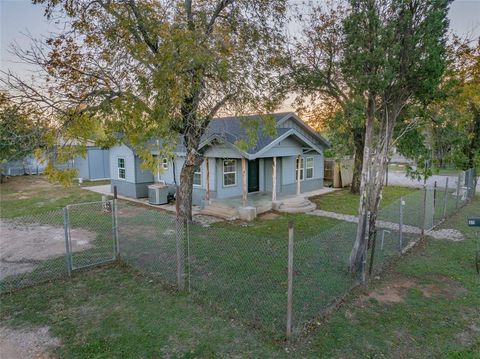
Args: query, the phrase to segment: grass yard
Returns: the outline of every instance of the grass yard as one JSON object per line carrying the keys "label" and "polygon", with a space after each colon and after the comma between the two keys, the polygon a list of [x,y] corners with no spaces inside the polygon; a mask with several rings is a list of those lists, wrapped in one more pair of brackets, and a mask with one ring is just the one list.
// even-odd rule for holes
{"label": "grass yard", "polygon": [[[71,280],[61,279],[1,296],[0,326],[21,330],[48,326],[53,336],[60,338],[63,344],[52,350],[60,357],[176,357],[189,358],[234,357],[281,357],[287,354],[282,346],[286,301],[287,223],[293,219],[296,225],[294,256],[294,332],[300,334],[303,323],[316,316],[335,298],[346,293],[357,280],[348,274],[346,267],[355,232],[356,225],[308,215],[283,215],[269,213],[248,224],[239,221],[218,223],[207,227],[195,225],[190,228],[189,265],[186,269],[194,295],[190,296],[175,293],[159,283],[176,282],[175,222],[170,214],[119,202],[120,248],[122,260],[133,266],[113,265],[75,274]],[[441,357],[447,354],[454,358],[476,358],[480,350],[480,296],[478,278],[473,269],[474,232],[464,224],[466,216],[480,213],[480,197],[444,224],[444,228],[459,228],[468,238],[462,242],[429,240],[426,245],[400,261],[398,265],[375,283],[369,293],[347,299],[345,305],[306,339],[288,348],[290,357],[348,358],[353,357]],[[111,253],[107,237],[110,230],[107,214],[86,208],[71,217],[74,227],[98,233],[92,248],[78,254],[78,259]],[[77,187],[60,191],[52,185],[50,191],[43,190],[45,196],[58,205],[68,196],[81,199],[84,192]],[[340,190],[338,195],[345,208],[351,208],[359,199]],[[391,203],[411,189],[395,188],[385,195]],[[62,267],[63,258],[54,258],[51,263]],[[35,193],[34,189],[25,187],[24,192]],[[395,243],[390,241],[391,249],[395,251]],[[143,270],[142,274],[131,267]]]}
{"label": "grass yard", "polygon": [[373,357],[402,358],[480,358],[480,276],[475,272],[474,261],[476,243],[479,239],[479,231],[466,226],[466,218],[480,215],[480,199],[477,195],[475,200],[443,224],[441,228],[455,228],[463,232],[467,239],[460,242],[429,239],[379,280],[375,282],[368,295],[352,299],[313,335],[311,346],[304,348],[303,354],[308,357],[318,355],[327,358]]}
{"label": "grass yard", "polygon": [[[351,194],[348,188],[340,190],[323,195],[311,198],[312,201],[317,204],[317,208],[322,210],[346,214],[355,215],[358,213],[359,199],[359,195]],[[401,197],[412,193],[418,191],[418,189],[405,187],[388,186],[383,188],[383,195],[380,208],[386,208]]]}
{"label": "grass yard", "polygon": [[[83,190],[76,182],[67,188],[62,185],[49,183],[44,176],[15,176],[7,180],[6,183],[0,184],[0,196],[1,200],[0,217],[5,218],[9,218],[46,212],[52,210],[61,208],[69,204],[75,203],[95,201],[101,200],[101,195],[89,191]],[[98,182],[85,181],[82,186],[101,184]]]}
{"label": "grass yard", "polygon": [[282,348],[265,344],[250,330],[237,323],[220,317],[213,312],[194,303],[189,297],[170,292],[153,281],[130,270],[116,266],[112,266],[79,274],[71,280],[62,280],[36,287],[26,289],[11,295],[3,295],[0,314],[1,325],[17,328],[49,326],[51,335],[61,338],[63,345],[53,349],[53,354],[63,358],[158,358],[162,357],[179,358],[243,357],[269,357],[282,355]]}

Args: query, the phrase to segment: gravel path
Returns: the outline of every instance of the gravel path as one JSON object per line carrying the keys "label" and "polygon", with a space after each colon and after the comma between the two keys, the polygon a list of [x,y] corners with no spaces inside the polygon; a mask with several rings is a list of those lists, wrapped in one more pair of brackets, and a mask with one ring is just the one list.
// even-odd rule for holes
{"label": "gravel path", "polygon": [[[425,235],[432,237],[436,239],[446,239],[454,241],[460,241],[464,239],[463,234],[459,231],[455,229],[440,229],[438,230],[430,230],[425,232]],[[326,211],[317,209],[306,214],[312,215],[331,218],[345,221],[354,223],[358,223],[358,217],[352,215],[342,214],[334,212]],[[399,230],[399,224],[397,223],[382,221],[380,220],[376,222],[377,227],[397,231]],[[402,229],[404,233],[421,234],[421,228],[413,226],[407,225],[403,225]]]}

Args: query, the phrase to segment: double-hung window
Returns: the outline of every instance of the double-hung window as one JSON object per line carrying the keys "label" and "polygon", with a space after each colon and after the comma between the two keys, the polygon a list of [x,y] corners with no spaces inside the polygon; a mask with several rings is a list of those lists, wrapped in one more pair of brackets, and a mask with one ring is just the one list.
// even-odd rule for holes
{"label": "double-hung window", "polygon": [[225,187],[232,186],[236,185],[236,160],[228,159],[224,160],[223,161],[223,186]]}
{"label": "double-hung window", "polygon": [[201,166],[200,166],[195,170],[193,178],[193,185],[197,186],[201,186],[202,184],[202,177]]}
{"label": "double-hung window", "polygon": [[118,179],[126,179],[126,178],[125,159],[120,157],[117,160],[118,175]]}
{"label": "double-hung window", "polygon": [[[295,181],[299,180],[298,179],[298,172],[300,166],[300,180],[303,181],[304,179],[304,158],[302,157],[297,157],[296,160],[295,165],[296,163],[295,174]],[[300,165],[299,163],[300,160]]]}
{"label": "double-hung window", "polygon": [[306,179],[312,179],[314,176],[314,157],[306,157]]}

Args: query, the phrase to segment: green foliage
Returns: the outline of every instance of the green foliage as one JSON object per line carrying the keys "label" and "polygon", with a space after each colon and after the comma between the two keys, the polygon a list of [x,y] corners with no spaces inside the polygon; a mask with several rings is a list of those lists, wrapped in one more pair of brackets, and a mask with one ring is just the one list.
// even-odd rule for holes
{"label": "green foliage", "polygon": [[[66,17],[78,34],[74,37],[66,33],[48,40],[48,63],[45,69],[50,90],[57,93],[62,88],[69,105],[69,114],[60,120],[71,135],[93,140],[106,146],[122,141],[135,149],[144,161],[144,167],[156,172],[158,164],[150,152],[158,153],[158,158],[171,157],[176,144],[182,140],[189,151],[197,151],[200,139],[212,118],[220,111],[241,112],[269,112],[281,98],[275,92],[274,59],[281,43],[282,20],[285,9],[284,0],[242,2],[237,5],[227,1],[184,2],[116,1],[83,1],[39,0],[35,3],[47,4],[47,15],[58,12]],[[161,139],[158,144],[148,143],[152,139]]]}
{"label": "green foliage", "polygon": [[33,155],[36,149],[44,145],[42,138],[46,130],[42,124],[38,119],[38,115],[32,110],[18,105],[10,101],[6,94],[0,93],[0,165],[9,161],[22,160],[27,156]]}

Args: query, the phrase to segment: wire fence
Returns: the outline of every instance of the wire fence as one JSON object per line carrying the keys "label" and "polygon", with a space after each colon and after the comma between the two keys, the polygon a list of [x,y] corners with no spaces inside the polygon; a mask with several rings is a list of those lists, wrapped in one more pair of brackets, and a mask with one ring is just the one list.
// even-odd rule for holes
{"label": "wire fence", "polygon": [[[362,281],[362,273],[351,274],[349,270],[349,256],[356,236],[357,222],[342,222],[332,227],[318,228],[318,234],[313,236],[294,231],[290,239],[288,228],[275,228],[274,232],[261,234],[248,228],[221,223],[207,226],[198,224],[183,226],[173,214],[122,201],[104,199],[99,202],[70,205],[62,209],[20,218],[2,220],[2,245],[9,250],[2,250],[0,266],[0,292],[6,292],[48,280],[67,277],[82,269],[119,260],[168,284],[189,292],[201,303],[213,307],[224,316],[237,319],[275,341],[282,341],[286,335],[295,338],[305,333]],[[466,171],[453,181],[427,186],[401,198],[380,210],[374,239],[370,243],[367,260],[363,270],[367,275],[376,276],[432,229],[475,196],[473,171]]]}

